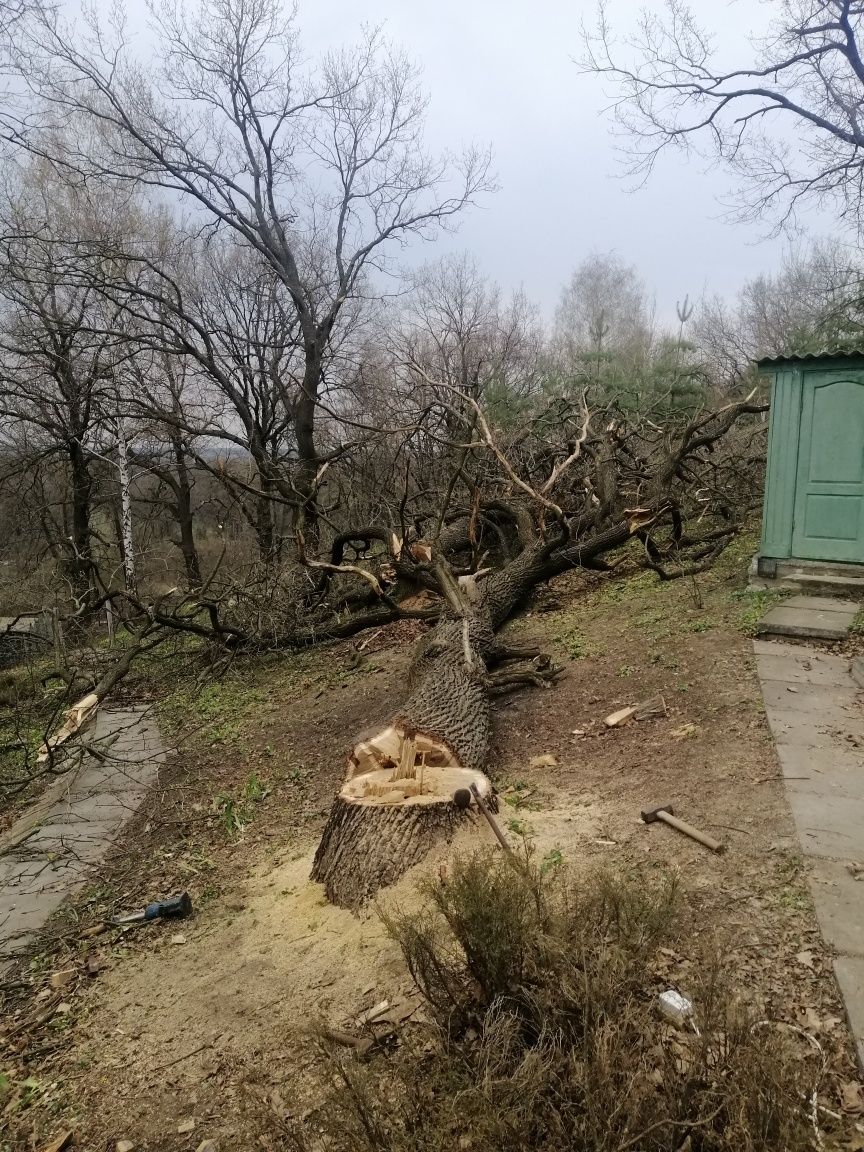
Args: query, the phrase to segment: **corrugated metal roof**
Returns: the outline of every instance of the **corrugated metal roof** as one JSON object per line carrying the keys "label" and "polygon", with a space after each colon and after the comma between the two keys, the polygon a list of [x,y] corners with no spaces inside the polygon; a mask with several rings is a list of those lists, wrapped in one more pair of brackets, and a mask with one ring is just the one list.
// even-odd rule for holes
{"label": "corrugated metal roof", "polygon": [[778,365],[783,363],[831,359],[864,358],[864,348],[852,347],[827,347],[813,351],[797,352],[762,357],[756,360],[756,366],[761,368]]}

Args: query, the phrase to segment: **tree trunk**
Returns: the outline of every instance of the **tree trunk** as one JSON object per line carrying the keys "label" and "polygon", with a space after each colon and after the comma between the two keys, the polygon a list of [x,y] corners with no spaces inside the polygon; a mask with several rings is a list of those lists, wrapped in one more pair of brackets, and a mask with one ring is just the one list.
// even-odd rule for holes
{"label": "tree trunk", "polygon": [[117,463],[121,502],[121,537],[125,590],[134,596],[138,595],[135,550],[133,534],[133,516],[131,491],[132,477],[129,458],[128,442],[126,437],[123,419],[118,416],[115,422],[116,430]]}
{"label": "tree trunk", "polygon": [[257,498],[255,516],[255,527],[260,559],[266,565],[272,564],[276,558],[276,552],[274,528],[273,503],[267,494],[272,490],[272,486],[259,469],[259,484],[263,494]]}
{"label": "tree trunk", "polygon": [[312,547],[317,541],[318,524],[317,505],[314,488],[318,465],[318,458],[315,440],[315,414],[322,373],[322,362],[316,346],[306,348],[306,361],[301,391],[294,408],[294,421],[298,458],[296,487],[303,500],[301,515],[302,530],[307,543]]}
{"label": "tree trunk", "polygon": [[452,609],[418,646],[409,675],[410,696],[392,721],[374,736],[355,745],[349,757],[347,779],[335,801],[313,864],[312,879],[323,883],[329,900],[352,909],[418,862],[439,838],[450,835],[466,815],[453,798],[458,791],[460,801],[471,801],[470,785],[475,785],[483,796],[491,797],[492,786],[482,771],[488,755],[491,723],[487,660],[495,650],[495,637],[489,615],[482,605],[463,604],[459,616]]}
{"label": "tree trunk", "polygon": [[68,443],[68,453],[71,482],[71,529],[68,554],[67,570],[74,593],[83,602],[89,603],[93,599],[95,592],[90,530],[90,506],[92,490],[92,482],[86,454],[80,441],[73,439]]}
{"label": "tree trunk", "polygon": [[408,869],[422,860],[436,842],[452,836],[468,819],[467,808],[459,806],[453,799],[454,792],[476,783],[482,794],[492,800],[489,782],[482,774],[453,770],[439,774],[435,784],[441,791],[431,791],[429,777],[434,774],[431,769],[413,781],[394,782],[389,771],[377,772],[382,793],[363,795],[363,790],[373,787],[372,777],[358,778],[346,785],[335,800],[313,863],[312,879],[323,883],[328,901],[355,910],[381,888],[398,880]]}
{"label": "tree trunk", "polygon": [[200,588],[202,582],[199,559],[194,537],[191,487],[184,449],[180,437],[172,437],[172,445],[175,459],[176,475],[173,489],[175,497],[174,512],[179,531],[179,545],[183,558],[188,587],[192,589]]}

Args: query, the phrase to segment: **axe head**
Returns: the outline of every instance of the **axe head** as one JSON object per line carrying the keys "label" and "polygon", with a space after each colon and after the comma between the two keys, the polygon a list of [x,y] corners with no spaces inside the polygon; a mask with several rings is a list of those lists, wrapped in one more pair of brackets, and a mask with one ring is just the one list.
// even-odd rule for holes
{"label": "axe head", "polygon": [[642,820],[647,824],[655,822],[659,819],[659,814],[663,812],[674,814],[674,811],[671,805],[663,805],[651,810],[643,810],[641,813]]}

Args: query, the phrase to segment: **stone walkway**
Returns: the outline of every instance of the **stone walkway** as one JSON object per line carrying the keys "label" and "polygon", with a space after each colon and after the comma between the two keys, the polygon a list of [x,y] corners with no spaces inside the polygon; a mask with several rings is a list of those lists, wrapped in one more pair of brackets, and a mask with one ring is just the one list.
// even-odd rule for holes
{"label": "stone walkway", "polygon": [[757,640],[754,647],[765,706],[801,845],[810,865],[809,882],[823,935],[835,952],[834,968],[858,1049],[859,1061],[864,1068],[864,880],[855,880],[857,863],[864,873],[864,712],[861,689],[851,675],[849,659],[830,655],[809,647]]}
{"label": "stone walkway", "polygon": [[70,892],[84,882],[91,867],[99,862],[128,819],[134,813],[155,778],[166,755],[155,723],[145,708],[101,710],[82,736],[87,743],[100,746],[100,757],[86,756],[77,770],[58,780],[44,797],[0,838],[0,973],[14,954],[31,944],[35,935]]}

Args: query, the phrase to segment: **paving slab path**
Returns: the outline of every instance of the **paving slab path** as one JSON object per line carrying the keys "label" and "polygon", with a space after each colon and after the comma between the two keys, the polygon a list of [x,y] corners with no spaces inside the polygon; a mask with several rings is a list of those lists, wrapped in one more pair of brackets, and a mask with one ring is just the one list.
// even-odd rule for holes
{"label": "paving slab path", "polygon": [[85,755],[80,765],[49,788],[41,800],[0,838],[0,973],[15,954],[32,944],[36,934],[69,894],[85,881],[91,868],[98,863],[141,802],[166,756],[156,723],[146,708],[102,709],[82,735],[85,742],[99,747],[99,756]]}
{"label": "paving slab path", "polygon": [[757,628],[760,634],[833,640],[845,638],[859,610],[859,602],[824,596],[793,595],[769,609],[759,621]]}
{"label": "paving slab path", "polygon": [[834,969],[857,1046],[859,1061],[864,1069],[864,879],[856,881],[856,863],[864,869],[864,708],[860,684],[853,678],[850,660],[805,646],[760,640],[753,642],[764,702],[802,849],[809,862],[809,881],[822,934],[835,953]]}

